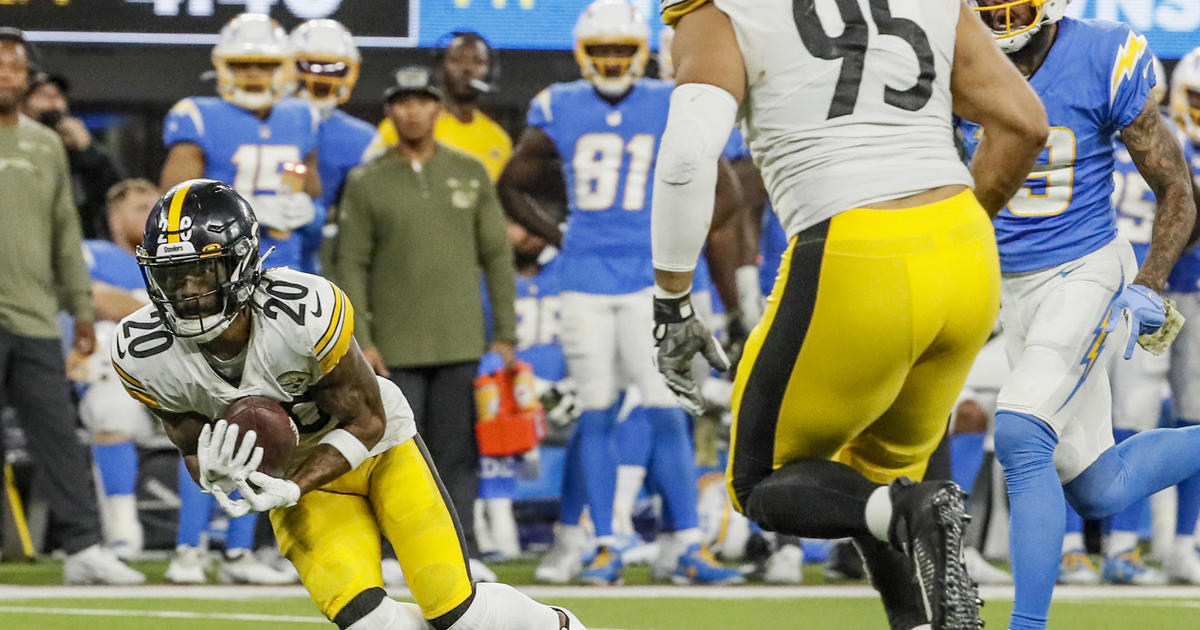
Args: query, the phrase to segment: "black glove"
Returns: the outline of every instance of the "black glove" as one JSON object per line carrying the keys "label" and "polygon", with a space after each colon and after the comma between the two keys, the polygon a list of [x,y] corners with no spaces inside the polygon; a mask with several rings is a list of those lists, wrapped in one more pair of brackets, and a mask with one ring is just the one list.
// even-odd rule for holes
{"label": "black glove", "polygon": [[700,390],[700,380],[693,372],[693,357],[700,352],[712,367],[720,371],[727,371],[730,366],[729,361],[721,347],[705,324],[696,318],[688,295],[678,298],[654,298],[654,335],[657,349],[657,368],[664,376],[668,386],[677,397],[685,410],[694,415],[702,415],[707,407]]}

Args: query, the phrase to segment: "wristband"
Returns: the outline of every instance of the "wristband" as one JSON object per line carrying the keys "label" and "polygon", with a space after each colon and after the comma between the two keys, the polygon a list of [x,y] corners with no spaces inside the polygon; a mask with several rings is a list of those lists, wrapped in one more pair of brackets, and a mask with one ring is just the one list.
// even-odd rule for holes
{"label": "wristband", "polygon": [[349,462],[352,471],[361,465],[369,455],[368,449],[357,437],[345,430],[339,428],[328,433],[320,440],[319,444],[326,444],[332,446]]}

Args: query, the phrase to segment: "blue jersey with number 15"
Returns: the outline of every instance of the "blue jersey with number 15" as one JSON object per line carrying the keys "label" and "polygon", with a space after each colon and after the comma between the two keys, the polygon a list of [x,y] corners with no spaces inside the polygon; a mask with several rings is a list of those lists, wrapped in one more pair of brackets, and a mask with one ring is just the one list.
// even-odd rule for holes
{"label": "blue jersey with number 15", "polygon": [[673,83],[651,79],[638,79],[626,95],[614,104],[601,97],[589,81],[581,80],[551,85],[534,98],[527,117],[528,125],[541,129],[553,142],[562,160],[570,213],[559,264],[561,290],[613,295],[636,292],[653,285],[650,232],[650,203],[658,141],[665,128]]}
{"label": "blue jersey with number 15", "polygon": [[[1155,81],[1150,51],[1145,38],[1122,23],[1065,18],[1058,23],[1057,37],[1041,66],[1029,80],[1041,99],[1049,119],[1049,139],[1026,183],[994,220],[1002,272],[1015,273],[1044,269],[1074,260],[1099,249],[1116,237],[1115,215],[1110,198],[1113,188],[1114,152],[1112,135],[1129,125],[1143,110]],[[980,128],[971,122],[960,122],[967,150],[972,155],[980,140]]]}

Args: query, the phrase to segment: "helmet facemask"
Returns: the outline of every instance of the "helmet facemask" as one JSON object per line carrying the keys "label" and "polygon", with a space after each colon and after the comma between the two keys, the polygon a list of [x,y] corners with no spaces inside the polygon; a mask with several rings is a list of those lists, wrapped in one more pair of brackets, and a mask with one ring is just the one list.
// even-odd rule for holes
{"label": "helmet facemask", "polygon": [[[981,5],[978,0],[969,0],[973,10],[979,13],[984,22],[992,31],[1000,48],[1008,55],[1023,49],[1041,29],[1045,25],[1057,22],[1064,16],[1069,0],[1012,0],[989,6]],[[1027,25],[1014,25],[1014,10],[1027,5],[1035,10],[1034,16]]]}
{"label": "helmet facemask", "polygon": [[[214,60],[218,75],[218,91],[224,99],[245,109],[253,111],[262,110],[270,107],[287,93],[289,84],[288,73],[283,59],[263,58],[236,58],[228,59]],[[266,76],[256,76],[238,67],[238,65],[256,65],[271,64],[275,68]]]}
{"label": "helmet facemask", "polygon": [[[205,343],[219,336],[250,301],[261,272],[261,261],[256,243],[250,238],[243,237],[226,247],[211,246],[209,250],[195,253],[189,242],[159,246],[160,256],[150,256],[142,246],[138,248],[138,260],[151,300],[169,331],[177,337],[191,339],[197,343]],[[160,254],[171,249],[180,253]]]}
{"label": "helmet facemask", "polygon": [[595,0],[581,15],[575,27],[575,57],[584,78],[593,84],[600,93],[611,98],[619,98],[629,90],[636,79],[642,77],[649,57],[649,28],[644,17],[638,9],[624,0]]}
{"label": "helmet facemask", "polygon": [[[253,111],[265,110],[289,93],[291,86],[291,55],[286,32],[269,16],[247,13],[235,17],[222,29],[217,43],[212,52],[212,61],[217,73],[217,91],[222,98],[240,107]],[[272,69],[264,75],[250,68],[239,68],[239,66],[268,65]]]}
{"label": "helmet facemask", "polygon": [[295,65],[297,84],[297,95],[307,100],[324,112],[328,112],[349,99],[359,73],[358,63],[351,59],[317,56],[298,56]]}

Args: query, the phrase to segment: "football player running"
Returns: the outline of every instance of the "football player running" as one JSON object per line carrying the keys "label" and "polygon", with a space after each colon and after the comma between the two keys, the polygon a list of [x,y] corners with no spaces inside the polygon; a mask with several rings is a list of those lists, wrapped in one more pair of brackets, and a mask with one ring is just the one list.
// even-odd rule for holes
{"label": "football player running", "polygon": [[[893,628],[975,629],[981,625],[976,589],[962,563],[963,492],[951,482],[917,482],[945,431],[947,417],[976,354],[988,337],[999,305],[1000,281],[995,241],[989,220],[1021,186],[1047,135],[1045,116],[1035,96],[964,3],[952,0],[841,0],[835,4],[807,0],[662,0],[663,20],[677,29],[672,52],[677,72],[669,119],[659,152],[652,221],[656,286],[654,299],[658,364],[676,394],[691,401],[700,396],[690,357],[700,351],[722,370],[710,332],[691,313],[688,290],[711,210],[716,160],[740,108],[746,138],[790,241],[762,321],[752,331],[737,371],[732,402],[734,421],[728,476],[734,506],[767,530],[807,537],[853,537],[862,551]],[[975,166],[968,172],[953,144],[952,112],[983,124],[988,135]]]}
{"label": "football player running", "polygon": [[[582,13],[575,28],[576,54],[584,79],[551,85],[532,100],[527,118],[528,123],[500,180],[499,191],[507,211],[519,224],[561,249],[559,260],[562,318],[562,343],[571,377],[576,381],[581,412],[570,457],[580,457],[589,507],[599,547],[593,561],[580,577],[588,583],[619,584],[623,568],[613,531],[613,505],[617,464],[612,438],[620,404],[619,393],[629,385],[637,386],[650,421],[656,464],[671,473],[660,481],[666,509],[674,516],[675,540],[681,550],[673,578],[683,582],[725,583],[741,581],[741,575],[716,563],[701,547],[697,513],[696,476],[686,414],[653,368],[650,339],[627,333],[649,324],[653,319],[648,298],[652,283],[648,205],[655,168],[655,148],[665,126],[671,83],[641,77],[649,54],[649,26],[641,12],[624,0],[596,0]],[[570,211],[565,234],[531,202],[530,195],[561,160]]]}
{"label": "football player running", "polygon": [[[286,33],[267,15],[243,14],[231,20],[222,30],[211,57],[217,72],[217,97],[190,97],[179,102],[170,110],[164,123],[164,145],[170,148],[159,180],[164,189],[200,176],[226,182],[252,200],[265,228],[260,240],[274,264],[301,268],[301,236],[294,231],[313,223],[322,225],[324,212],[314,201],[321,195],[315,148],[319,120],[311,107],[299,99],[286,98],[291,75],[291,57]],[[212,501],[182,474],[178,477],[181,506],[176,553],[165,577],[175,583],[204,583],[206,561],[200,545],[212,511]],[[252,546],[256,517],[252,515],[230,523],[224,562],[218,575],[222,581],[280,584],[294,581],[295,577],[255,561],[248,549]]]}
{"label": "football player running", "polygon": [[[1177,329],[1159,295],[1192,230],[1195,214],[1190,175],[1182,152],[1151,93],[1155,80],[1146,39],[1122,23],[1064,18],[1068,0],[978,0],[976,10],[1010,58],[1041,97],[1051,125],[1047,144],[1028,180],[995,220],[1003,276],[1001,321],[1013,370],[998,395],[994,446],[1008,483],[1011,510],[1010,553],[1016,589],[1010,630],[1044,630],[1062,548],[1066,514],[1064,496],[1084,519],[1112,515],[1140,498],[1181,481],[1200,470],[1200,428],[1145,431],[1114,446],[1108,362],[1118,353],[1129,359],[1141,334],[1145,346],[1163,351]],[[1128,241],[1117,235],[1113,208],[1114,134],[1118,135],[1157,199],[1152,238],[1140,270]],[[968,152],[975,150],[980,134],[975,124],[962,124]],[[1115,349],[1104,347],[1112,336]]]}
{"label": "football player running", "polygon": [[[152,303],[124,319],[112,345],[112,358],[126,390],[162,420],[168,435],[184,456],[188,472],[233,517],[268,511],[283,554],[292,562],[321,612],[344,630],[426,630],[428,625],[447,630],[556,630],[584,628],[569,612],[540,605],[504,584],[471,584],[457,520],[415,428],[411,409],[397,386],[373,373],[353,338],[354,309],[342,290],[323,278],[283,268],[261,270],[257,221],[249,204],[229,186],[212,180],[188,180],[167,191],[153,209],[137,256]],[[239,436],[237,427],[217,418],[233,401],[250,395],[270,397],[285,407],[299,431],[298,443],[281,479],[256,471],[264,454],[252,430]],[[417,604],[401,604],[385,597],[380,566],[380,534],[392,541]],[[243,498],[228,496],[236,488]]]}
{"label": "football player running", "polygon": [[325,235],[334,236],[337,228],[334,213],[350,170],[367,160],[376,132],[371,125],[342,111],[338,107],[349,99],[359,76],[361,56],[349,31],[339,22],[329,19],[317,19],[305,22],[295,28],[289,37],[295,66],[296,95],[310,102],[318,113],[320,122],[316,140],[318,171],[321,187],[320,205],[327,210],[330,220],[324,224],[314,220],[299,230],[302,245],[300,270],[318,274],[322,266],[317,259]]}

